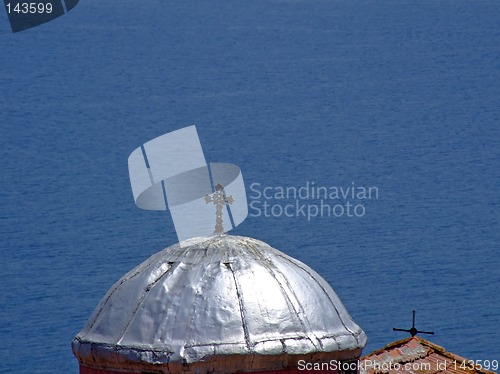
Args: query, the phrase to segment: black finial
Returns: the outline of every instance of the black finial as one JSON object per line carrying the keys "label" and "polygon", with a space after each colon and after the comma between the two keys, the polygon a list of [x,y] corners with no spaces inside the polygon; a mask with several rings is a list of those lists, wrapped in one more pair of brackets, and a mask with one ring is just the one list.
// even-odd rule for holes
{"label": "black finial", "polygon": [[405,329],[393,328],[393,331],[401,331],[410,333],[412,337],[420,333],[421,334],[427,334],[434,335],[434,332],[421,331],[416,329],[415,326],[415,310],[413,310],[413,319],[412,328],[410,329]]}

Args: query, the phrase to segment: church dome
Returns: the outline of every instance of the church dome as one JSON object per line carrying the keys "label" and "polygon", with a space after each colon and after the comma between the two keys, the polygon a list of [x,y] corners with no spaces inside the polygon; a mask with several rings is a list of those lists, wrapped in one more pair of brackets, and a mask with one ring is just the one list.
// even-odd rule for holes
{"label": "church dome", "polygon": [[82,366],[104,370],[121,370],[172,373],[189,371],[198,373],[278,370],[296,367],[299,358],[312,361],[337,359],[343,361],[357,360],[366,342],[365,333],[352,319],[335,293],[325,280],[308,266],[259,240],[240,236],[217,235],[207,238],[194,238],[172,246],[154,255],[121,278],[106,294],[82,330],[73,340],[73,350]]}

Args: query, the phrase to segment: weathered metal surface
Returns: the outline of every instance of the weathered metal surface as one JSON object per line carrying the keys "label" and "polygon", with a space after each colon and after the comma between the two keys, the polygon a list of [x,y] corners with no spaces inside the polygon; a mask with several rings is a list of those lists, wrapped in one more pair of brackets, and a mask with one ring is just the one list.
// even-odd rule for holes
{"label": "weathered metal surface", "polygon": [[[196,238],[170,247],[156,254],[128,273],[111,288],[96,309],[84,328],[73,340],[73,351],[81,362],[96,367],[119,367],[120,363],[139,368],[151,365],[156,367],[167,365],[172,369],[177,365],[192,365],[205,362],[220,362],[226,360],[232,371],[239,365],[254,365],[256,369],[289,367],[289,354],[294,357],[313,354],[328,358],[320,353],[337,352],[333,357],[343,360],[357,358],[366,343],[366,335],[354,322],[331,287],[311,268],[262,242],[251,238],[225,235],[217,235],[207,238]],[[251,362],[245,363],[241,355],[253,357]]]}

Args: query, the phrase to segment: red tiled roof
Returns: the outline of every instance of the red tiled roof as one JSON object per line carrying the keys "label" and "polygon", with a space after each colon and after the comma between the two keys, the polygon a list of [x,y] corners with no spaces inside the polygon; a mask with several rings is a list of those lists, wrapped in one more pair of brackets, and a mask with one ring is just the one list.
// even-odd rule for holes
{"label": "red tiled roof", "polygon": [[479,362],[474,362],[454,354],[447,352],[444,348],[418,337],[412,337],[394,342],[379,350],[375,351],[361,359],[361,367],[360,374],[395,374],[399,373],[418,374],[435,374],[440,373],[467,374],[483,373],[491,374],[495,372],[486,370],[486,364],[478,365]]}

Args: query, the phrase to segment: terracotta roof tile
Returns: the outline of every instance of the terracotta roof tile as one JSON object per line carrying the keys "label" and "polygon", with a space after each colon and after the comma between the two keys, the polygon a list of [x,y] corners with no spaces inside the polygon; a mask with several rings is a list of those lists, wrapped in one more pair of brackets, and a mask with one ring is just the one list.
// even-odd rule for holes
{"label": "terracotta roof tile", "polygon": [[447,352],[444,348],[419,337],[412,337],[394,342],[379,350],[375,351],[361,359],[361,367],[360,374],[442,374],[446,373],[461,374],[494,374],[494,372],[483,369],[479,367],[473,368],[463,363],[468,361],[460,356]]}
{"label": "terracotta roof tile", "polygon": [[410,348],[414,348],[420,345],[420,342],[416,339],[410,339],[406,345],[410,347]]}

